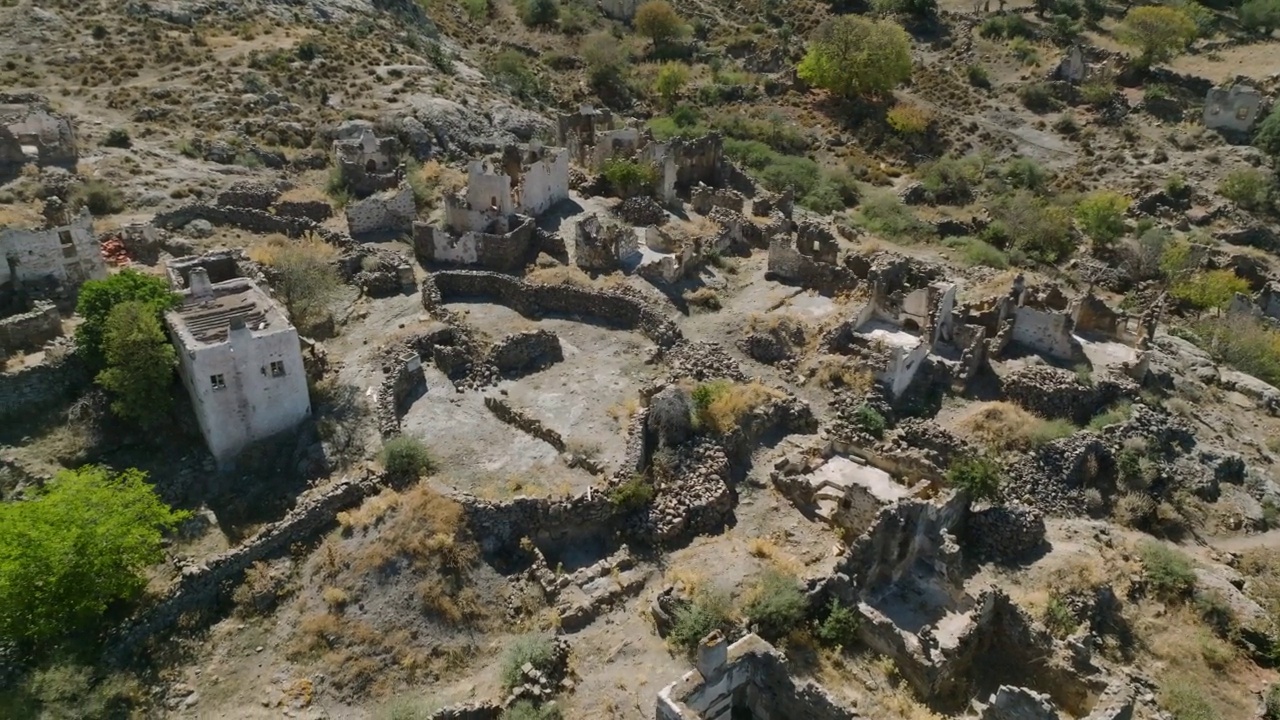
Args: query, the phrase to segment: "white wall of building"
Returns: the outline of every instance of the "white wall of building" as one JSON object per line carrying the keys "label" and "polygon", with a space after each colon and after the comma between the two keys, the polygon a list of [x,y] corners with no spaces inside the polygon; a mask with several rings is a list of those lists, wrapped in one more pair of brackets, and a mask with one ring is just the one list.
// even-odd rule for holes
{"label": "white wall of building", "polygon": [[[77,285],[88,279],[103,279],[107,275],[105,262],[93,229],[91,214],[85,211],[67,226],[46,230],[0,229],[0,283],[11,282],[8,258],[16,259],[18,279],[32,281],[52,277],[59,282]],[[64,239],[70,239],[70,245],[64,244]]]}

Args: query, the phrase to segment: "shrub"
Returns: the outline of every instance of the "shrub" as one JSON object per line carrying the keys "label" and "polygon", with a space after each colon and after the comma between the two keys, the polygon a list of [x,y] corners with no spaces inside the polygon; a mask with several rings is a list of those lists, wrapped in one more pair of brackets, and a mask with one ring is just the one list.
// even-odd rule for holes
{"label": "shrub", "polygon": [[806,609],[806,600],[796,577],[771,568],[763,573],[748,596],[744,610],[751,623],[755,625],[761,635],[767,639],[776,639],[784,636],[802,623]]}
{"label": "shrub", "polygon": [[949,238],[943,241],[946,246],[959,250],[961,259],[968,266],[982,266],[1000,269],[1009,267],[1009,258],[1005,253],[990,244],[976,238],[968,237],[961,237],[957,238]]}
{"label": "shrub", "polygon": [[637,32],[651,40],[655,48],[678,38],[684,31],[683,21],[673,7],[665,0],[649,0],[637,8],[633,22]]}
{"label": "shrub", "polygon": [[667,62],[660,68],[654,83],[654,90],[662,100],[665,106],[669,108],[673,107],[678,96],[689,80],[689,71],[687,66],[678,62]]}
{"label": "shrub", "polygon": [[956,461],[947,472],[946,478],[949,485],[968,494],[974,500],[993,500],[998,498],[1003,480],[1003,471],[996,461],[986,456],[975,456]]}
{"label": "shrub", "polygon": [[120,212],[124,209],[125,204],[122,192],[115,186],[100,179],[90,179],[79,185],[73,191],[71,197],[71,204],[73,208],[86,207],[95,216],[111,215]]}
{"label": "shrub", "polygon": [[992,86],[988,72],[985,67],[975,63],[966,67],[966,77],[969,84],[975,87],[986,89],[990,89]]}
{"label": "shrub", "polygon": [[1113,515],[1117,523],[1123,526],[1136,529],[1143,527],[1153,518],[1157,508],[1155,500],[1141,492],[1129,492],[1120,496],[1113,509]]}
{"label": "shrub", "polygon": [[1121,401],[1105,411],[1097,415],[1091,419],[1088,425],[1089,429],[1096,431],[1100,431],[1108,426],[1126,421],[1132,414],[1132,404],[1126,401]]}
{"label": "shrub", "polygon": [[189,514],[172,510],[157,497],[144,472],[132,468],[115,474],[104,467],[90,466],[59,472],[45,487],[30,489],[27,501],[0,503],[0,640],[51,646],[64,636],[93,631],[107,609],[116,603],[133,601],[147,585],[143,569],[164,559],[161,533],[183,521]]}
{"label": "shrub", "polygon": [[1190,596],[1195,586],[1195,575],[1191,562],[1188,557],[1179,551],[1157,541],[1147,541],[1138,549],[1146,580],[1155,595],[1165,600],[1181,600]]}
{"label": "shrub", "polygon": [[1280,104],[1278,104],[1259,125],[1254,137],[1253,144],[1261,150],[1274,157],[1280,156]]}
{"label": "shrub", "polygon": [[875,21],[856,15],[842,15],[821,24],[811,40],[807,52],[797,69],[798,75],[810,84],[847,98],[884,95],[911,76],[912,66],[909,37],[900,26],[890,21]]}
{"label": "shrub", "polygon": [[102,142],[103,146],[118,148],[122,148],[126,149],[131,147],[131,137],[127,130],[123,128],[113,128],[107,134]]}
{"label": "shrub", "polygon": [[1022,15],[1016,13],[989,15],[980,26],[979,33],[982,37],[992,39],[1009,39],[1017,37],[1026,38],[1034,37],[1034,30],[1031,25]]}
{"label": "shrub", "polygon": [[816,635],[821,643],[829,647],[851,648],[857,641],[860,624],[860,618],[855,609],[837,602],[833,597],[828,605],[826,618],[817,626]]}
{"label": "shrub", "polygon": [[1173,715],[1173,720],[1219,720],[1219,715],[1207,699],[1202,688],[1177,679],[1166,680],[1161,690],[1160,704]]}
{"label": "shrub", "polygon": [[933,120],[933,115],[929,110],[919,105],[908,103],[898,103],[887,113],[887,123],[899,134],[910,136],[921,135],[927,131]]}
{"label": "shrub", "polygon": [[943,158],[923,166],[919,171],[920,180],[931,201],[935,203],[954,204],[965,204],[973,199],[974,188],[982,174],[981,160],[974,156],[962,158]]}
{"label": "shrub", "polygon": [[1268,688],[1264,697],[1264,720],[1280,720],[1280,683],[1273,683]]}
{"label": "shrub", "polygon": [[1055,637],[1064,638],[1071,634],[1079,625],[1070,608],[1057,593],[1051,593],[1042,617],[1045,626]]}
{"label": "shrub", "polygon": [[1186,50],[1199,33],[1195,24],[1183,11],[1169,7],[1155,5],[1135,7],[1129,10],[1117,31],[1118,40],[1140,52],[1136,62],[1143,66],[1169,61]]}
{"label": "shrub", "polygon": [[557,0],[525,0],[521,3],[520,12],[521,19],[528,27],[545,27],[554,26],[559,19],[560,9]]}
{"label": "shrub", "polygon": [[590,85],[601,96],[616,96],[620,88],[625,87],[629,58],[626,46],[620,43],[608,33],[602,32],[584,38],[581,48],[582,55],[587,67]]}
{"label": "shrub", "polygon": [[1043,82],[1031,82],[1020,87],[1017,92],[1017,96],[1025,107],[1037,113],[1043,113],[1051,111],[1056,108],[1058,104],[1049,85]]}
{"label": "shrub", "polygon": [[1036,45],[1022,38],[1015,38],[1010,44],[1010,52],[1025,65],[1034,66],[1038,66],[1040,62],[1039,50]]}
{"label": "shrub", "polygon": [[524,635],[515,640],[504,655],[500,669],[500,676],[504,689],[510,690],[521,684],[523,666],[529,664],[541,672],[549,672],[554,658],[554,646],[550,638],[539,635]]}
{"label": "shrub", "polygon": [[1272,385],[1280,385],[1280,334],[1259,319],[1239,316],[1229,316],[1199,321],[1193,325],[1197,343],[1211,354],[1217,361],[1228,364],[1236,369],[1254,376]]}
{"label": "shrub", "polygon": [[1113,81],[1108,77],[1103,76],[1090,79],[1080,85],[1081,98],[1090,105],[1099,105],[1109,102],[1115,94],[1116,87]]}
{"label": "shrub", "polygon": [[859,223],[872,232],[890,239],[901,241],[917,241],[925,239],[933,234],[933,229],[915,216],[911,209],[901,203],[897,196],[890,192],[877,192],[866,197],[858,209],[856,217]]}
{"label": "shrub", "polygon": [[1262,35],[1270,35],[1280,24],[1280,0],[1248,0],[1239,7],[1238,19],[1242,27],[1247,30]]}
{"label": "shrub", "polygon": [[1248,282],[1227,268],[1196,273],[1188,278],[1175,282],[1169,290],[1171,296],[1201,311],[1214,308],[1221,309],[1226,308],[1237,293],[1248,293],[1249,287]]}
{"label": "shrub", "polygon": [[652,166],[618,157],[614,157],[607,161],[602,171],[603,176],[615,193],[624,199],[649,192],[657,180],[657,172]]}
{"label": "shrub", "polygon": [[759,170],[758,175],[760,180],[765,187],[776,192],[781,192],[789,188],[793,188],[797,196],[807,195],[814,189],[820,177],[819,167],[813,160],[804,157],[776,155],[772,162]]}
{"label": "shrub", "polygon": [[1055,263],[1067,257],[1074,248],[1071,230],[1071,216],[1065,208],[1053,204],[1026,191],[1021,191],[997,199],[988,206],[995,221],[984,233],[983,239],[1003,248],[1012,247],[1037,260],[1050,263]]}
{"label": "shrub", "polygon": [[1076,207],[1075,215],[1083,231],[1099,246],[1108,247],[1125,233],[1124,214],[1130,203],[1128,198],[1116,192],[1105,190],[1100,190],[1087,195]]}
{"label": "shrub", "polygon": [[470,19],[473,21],[479,21],[488,17],[490,10],[489,0],[459,0],[461,5]]}
{"label": "shrub", "polygon": [[559,706],[553,704],[536,705],[528,700],[519,700],[503,711],[500,720],[561,720],[562,716]]}
{"label": "shrub", "polygon": [[542,92],[541,84],[535,74],[529,67],[526,57],[517,50],[506,50],[497,54],[490,63],[490,71],[494,80],[514,93],[519,97],[532,100]]}
{"label": "shrub", "polygon": [[380,455],[381,462],[388,475],[397,482],[412,481],[432,472],[435,467],[434,461],[425,445],[420,440],[408,436],[400,435],[386,441],[383,445]]}
{"label": "shrub", "polygon": [[1063,420],[1045,420],[1009,402],[998,401],[985,404],[966,418],[962,425],[974,439],[995,452],[1014,450],[1028,450],[1073,433],[1076,429],[1070,422]]}
{"label": "shrub", "polygon": [[[608,496],[610,503],[621,510],[630,511],[636,510],[646,505],[652,500],[654,493],[654,488],[643,475],[637,474],[609,491]],[[661,470],[660,466],[655,462],[655,470]]]}
{"label": "shrub", "polygon": [[287,309],[295,325],[304,332],[313,332],[331,316],[330,307],[343,283],[336,267],[337,253],[334,247],[318,239],[296,241],[280,236],[273,236],[250,249],[250,257],[273,269],[273,286]]}
{"label": "shrub", "polygon": [[759,383],[740,384],[736,385],[725,381],[714,381],[697,386],[691,394],[695,410],[696,424],[700,429],[707,430],[723,435],[731,432],[739,426],[743,417],[754,409],[777,396],[777,392]]}
{"label": "shrub", "polygon": [[854,411],[854,424],[860,429],[877,438],[882,437],[887,425],[886,420],[881,413],[871,406],[864,403]]}
{"label": "shrub", "polygon": [[94,370],[101,369],[106,363],[106,342],[109,320],[113,311],[117,306],[131,302],[143,303],[149,307],[155,319],[159,323],[164,311],[174,307],[180,302],[179,297],[170,291],[168,282],[159,276],[144,274],[132,269],[126,269],[103,280],[89,280],[82,285],[77,300],[76,312],[83,320],[76,330],[76,346],[89,367]]}
{"label": "shrub", "polygon": [[135,300],[119,304],[112,308],[105,324],[102,349],[106,366],[95,378],[95,382],[112,394],[111,410],[119,418],[137,423],[145,428],[157,427],[166,419],[172,404],[172,376],[177,363],[175,350],[169,342],[154,306]]}
{"label": "shrub", "polygon": [[1273,187],[1273,182],[1268,174],[1256,168],[1249,167],[1234,170],[1226,174],[1219,184],[1218,190],[1219,194],[1246,210],[1260,210],[1267,204]]}
{"label": "shrub", "polygon": [[672,627],[667,639],[675,646],[691,653],[703,638],[715,630],[728,630],[730,623],[729,597],[719,592],[705,590],[696,594],[690,602],[679,607],[674,611]]}
{"label": "shrub", "polygon": [[1038,193],[1043,192],[1051,179],[1052,175],[1037,162],[1030,158],[1014,158],[1004,165],[1001,171],[1001,177],[1009,186]]}
{"label": "shrub", "polygon": [[873,0],[872,5],[876,12],[883,14],[903,14],[922,19],[933,17],[937,11],[937,0]]}

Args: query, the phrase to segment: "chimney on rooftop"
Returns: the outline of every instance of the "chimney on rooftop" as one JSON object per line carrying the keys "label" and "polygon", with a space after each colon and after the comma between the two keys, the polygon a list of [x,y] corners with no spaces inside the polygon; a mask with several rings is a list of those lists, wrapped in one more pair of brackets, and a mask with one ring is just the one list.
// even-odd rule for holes
{"label": "chimney on rooftop", "polygon": [[211,282],[206,269],[202,267],[195,267],[190,272],[188,282],[192,297],[198,301],[202,301],[212,300],[214,296]]}

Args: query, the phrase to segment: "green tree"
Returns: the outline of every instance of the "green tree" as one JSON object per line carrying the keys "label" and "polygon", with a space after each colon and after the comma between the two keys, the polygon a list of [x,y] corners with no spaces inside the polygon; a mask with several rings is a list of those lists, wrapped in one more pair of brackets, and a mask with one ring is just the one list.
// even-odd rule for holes
{"label": "green tree", "polygon": [[688,82],[689,78],[689,71],[687,66],[678,62],[667,62],[660,68],[654,83],[654,90],[662,100],[665,107],[670,110],[674,105],[680,93]]}
{"label": "green tree", "polygon": [[1280,24],[1280,0],[1249,0],[1241,5],[1238,16],[1241,26],[1247,30],[1263,35],[1270,35]]}
{"label": "green tree", "polygon": [[1164,6],[1152,5],[1133,8],[1126,15],[1118,31],[1118,38],[1125,44],[1135,48],[1139,52],[1138,63],[1144,67],[1170,60],[1182,53],[1198,34],[1196,23],[1182,11]]}
{"label": "green tree", "polygon": [[1097,246],[1108,247],[1125,232],[1124,215],[1130,204],[1129,198],[1113,191],[1101,190],[1088,195],[1077,205],[1075,214],[1082,230],[1091,238]]}
{"label": "green tree", "polygon": [[1280,104],[1278,104],[1260,124],[1254,138],[1254,146],[1274,157],[1280,157]]}
{"label": "green tree", "polygon": [[252,254],[275,272],[271,276],[272,284],[288,310],[293,322],[304,332],[314,332],[315,327],[330,317],[330,307],[342,284],[336,265],[337,253],[335,248],[320,240],[294,241],[279,237],[257,247]]}
{"label": "green tree", "polygon": [[111,409],[118,417],[136,422],[145,427],[157,426],[166,418],[172,402],[171,388],[172,372],[176,364],[176,355],[152,306],[137,300],[124,302],[113,308],[106,322],[103,343],[106,368],[96,375],[96,382],[112,394]]}
{"label": "green tree", "polygon": [[602,174],[614,191],[622,198],[629,198],[646,192],[652,188],[657,179],[657,172],[652,166],[620,158],[614,158],[607,161],[603,169]]}
{"label": "green tree", "polygon": [[1240,207],[1247,210],[1258,210],[1264,208],[1271,194],[1273,183],[1269,174],[1256,168],[1246,167],[1227,173],[1220,182],[1218,190],[1219,194],[1235,203]]}
{"label": "green tree", "polygon": [[883,95],[911,76],[912,64],[909,39],[905,31],[893,22],[872,20],[856,15],[843,15],[828,21],[819,27],[811,40],[807,53],[797,68],[799,76],[808,83],[846,98]]}
{"label": "green tree", "polygon": [[102,280],[91,280],[83,284],[79,293],[76,312],[84,319],[76,331],[77,346],[92,370],[100,370],[106,363],[103,347],[107,322],[113,308],[122,303],[133,301],[144,303],[151,308],[158,321],[164,310],[174,307],[180,302],[179,296],[169,290],[168,282],[163,278],[128,269]]}
{"label": "green tree", "polygon": [[1188,304],[1201,311],[1209,309],[1223,309],[1230,303],[1236,293],[1248,293],[1249,287],[1248,282],[1227,268],[1197,273],[1184,280],[1175,283],[1170,290],[1170,294],[1175,298]]}
{"label": "green tree", "polygon": [[560,8],[556,0],[526,0],[521,7],[521,19],[528,27],[547,27],[555,25],[560,15]]}
{"label": "green tree", "polygon": [[946,478],[949,485],[965,492],[974,500],[992,500],[999,497],[1000,487],[1003,482],[1003,472],[996,460],[983,456],[975,456],[957,461],[948,470]]}
{"label": "green tree", "polygon": [[637,31],[651,40],[655,48],[663,45],[679,37],[684,29],[683,21],[673,7],[665,0],[650,0],[638,7],[634,19],[634,25]]}
{"label": "green tree", "polygon": [[103,467],[91,466],[61,472],[31,499],[0,504],[0,639],[45,645],[69,635],[89,632],[111,604],[136,599],[147,583],[141,571],[164,558],[160,535],[187,517],[187,513],[173,511],[160,500],[146,481],[146,474],[133,468],[116,474]]}

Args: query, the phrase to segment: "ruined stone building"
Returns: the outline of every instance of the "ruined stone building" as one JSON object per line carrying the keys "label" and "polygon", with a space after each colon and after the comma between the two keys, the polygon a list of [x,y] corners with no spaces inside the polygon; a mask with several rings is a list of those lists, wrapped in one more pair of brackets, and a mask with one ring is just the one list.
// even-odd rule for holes
{"label": "ruined stone building", "polygon": [[403,148],[395,137],[378,137],[371,127],[359,126],[353,137],[340,137],[333,142],[335,162],[346,185],[356,197],[362,198],[377,192],[397,187],[404,176],[404,168],[400,160]]}
{"label": "ruined stone building", "polygon": [[106,278],[106,266],[93,227],[91,215],[85,210],[67,225],[38,230],[30,230],[14,228],[0,229],[0,292],[7,291],[15,294],[42,297],[72,294],[85,280]]}
{"label": "ruined stone building", "polygon": [[280,307],[252,281],[241,277],[211,284],[207,270],[198,266],[188,271],[188,287],[181,291],[182,306],[166,314],[166,322],[178,354],[180,375],[189,394],[206,444],[221,466],[229,463],[249,444],[295,427],[310,414],[310,401],[298,334]]}
{"label": "ruined stone building", "polygon": [[418,222],[413,225],[415,253],[422,262],[474,266],[497,270],[511,270],[521,265],[531,249],[534,239],[534,218],[569,197],[568,176],[569,165],[568,151],[562,148],[548,148],[534,144],[525,146],[507,146],[500,159],[477,160],[468,167],[468,185],[461,193],[444,195],[444,227],[437,227]]}
{"label": "ruined stone building", "polygon": [[1206,96],[1203,114],[1203,122],[1207,128],[1243,134],[1250,132],[1262,113],[1264,97],[1256,88],[1245,85],[1237,84],[1228,88],[1220,87],[1211,88]]}
{"label": "ruined stone building", "polygon": [[32,93],[14,94],[0,93],[0,179],[15,174],[25,165],[31,163],[41,166],[56,166],[73,167],[78,159],[78,154],[74,129],[70,118],[52,110],[46,98]]}

